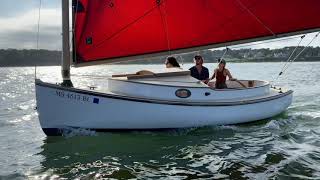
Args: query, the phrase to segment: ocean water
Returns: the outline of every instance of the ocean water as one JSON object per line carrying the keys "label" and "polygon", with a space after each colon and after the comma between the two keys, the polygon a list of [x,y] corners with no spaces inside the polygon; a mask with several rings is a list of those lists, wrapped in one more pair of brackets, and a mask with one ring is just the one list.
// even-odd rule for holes
{"label": "ocean water", "polygon": [[[292,179],[320,179],[320,62],[301,62],[293,64],[277,82],[278,85],[294,90],[294,101],[287,111],[278,116],[265,120],[253,123],[241,125],[204,127],[160,132],[101,133],[85,130],[75,130],[61,137],[46,137],[40,127],[35,107],[34,76],[34,67],[0,68],[0,179],[156,179]],[[72,69],[74,83],[82,85],[103,83],[106,77],[113,73],[132,72],[143,69],[155,69],[160,68],[164,65],[112,65],[77,69]],[[281,69],[283,63],[238,63],[240,64],[227,64],[233,75],[239,79],[255,79],[272,80]],[[53,82],[60,81],[60,67],[39,67],[37,71],[37,77]],[[183,68],[188,68],[192,64],[184,64]],[[206,64],[213,70],[214,64]],[[94,81],[90,80],[88,76],[95,77]]]}

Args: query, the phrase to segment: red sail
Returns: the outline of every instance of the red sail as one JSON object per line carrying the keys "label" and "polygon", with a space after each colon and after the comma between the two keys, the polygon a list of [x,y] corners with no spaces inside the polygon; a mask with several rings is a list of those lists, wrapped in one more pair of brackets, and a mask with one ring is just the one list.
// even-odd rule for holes
{"label": "red sail", "polygon": [[164,52],[183,52],[186,50],[191,50],[214,47],[225,45],[258,40],[262,38],[274,38],[283,35],[293,35],[289,33],[301,33],[309,30],[313,31],[320,28],[320,0],[77,0],[73,2],[75,14],[75,42],[74,46],[75,58],[75,64],[82,63],[99,61],[110,62],[118,61],[151,55],[159,55]]}

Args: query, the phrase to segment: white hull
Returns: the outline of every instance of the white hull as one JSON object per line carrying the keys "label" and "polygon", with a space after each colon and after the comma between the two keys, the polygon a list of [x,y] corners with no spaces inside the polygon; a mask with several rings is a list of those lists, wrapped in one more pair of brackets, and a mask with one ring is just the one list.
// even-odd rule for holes
{"label": "white hull", "polygon": [[125,130],[183,128],[217,125],[235,124],[255,121],[272,117],[286,110],[292,101],[292,90],[267,97],[244,101],[226,102],[213,102],[197,103],[178,101],[152,100],[148,99],[116,95],[112,93],[101,93],[88,90],[61,87],[61,86],[42,82],[38,80],[36,83],[36,88],[37,104],[40,122],[42,128],[47,135],[56,135],[59,131],[57,130],[71,127],[76,128],[82,128],[100,130]]}

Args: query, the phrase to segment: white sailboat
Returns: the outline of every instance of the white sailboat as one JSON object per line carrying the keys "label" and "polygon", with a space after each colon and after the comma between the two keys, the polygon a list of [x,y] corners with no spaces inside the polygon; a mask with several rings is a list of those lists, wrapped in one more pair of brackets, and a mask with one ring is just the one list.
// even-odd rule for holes
{"label": "white sailboat", "polygon": [[[46,135],[60,135],[64,129],[73,128],[82,128],[100,131],[129,130],[154,130],[245,123],[272,117],[286,110],[292,102],[293,91],[271,87],[269,82],[258,80],[251,80],[227,81],[228,89],[213,89],[191,76],[189,71],[178,69],[163,69],[147,74],[118,74],[106,80],[109,86],[85,87],[73,87],[70,77],[69,18],[69,0],[62,0],[63,24],[63,50],[62,71],[63,83],[55,84],[36,79],[35,83],[36,87],[37,108],[41,126]],[[83,66],[141,59],[163,55],[167,53],[180,53],[286,36],[317,31],[320,27],[320,18],[313,17],[320,9],[320,2],[313,0],[284,1],[280,2],[276,0],[262,1],[258,4],[251,0],[247,1],[236,0],[224,1],[212,0],[208,1],[202,0],[177,1],[171,0],[143,1],[122,1],[110,0],[105,2],[84,0],[75,0],[73,3],[74,31],[73,58],[75,66]],[[301,8],[305,9],[298,15],[294,15],[290,12]],[[218,30],[207,33],[208,30],[223,27],[224,31]],[[299,22],[305,18],[307,22]],[[284,6],[289,9],[282,11]],[[233,28],[237,25],[238,29]],[[196,29],[190,28],[196,26]]]}

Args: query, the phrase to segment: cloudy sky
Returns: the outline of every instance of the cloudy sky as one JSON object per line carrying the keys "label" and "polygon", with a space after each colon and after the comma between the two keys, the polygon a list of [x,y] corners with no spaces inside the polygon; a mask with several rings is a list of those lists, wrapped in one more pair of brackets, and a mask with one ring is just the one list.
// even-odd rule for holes
{"label": "cloudy sky", "polygon": [[[1,0],[0,5],[0,49],[14,48],[21,49],[36,49],[37,26],[38,16],[39,0]],[[42,49],[59,50],[61,49],[61,0],[42,0],[41,18],[40,35],[40,46]],[[300,41],[299,37],[288,40],[259,44],[255,43],[254,45],[244,46],[236,46],[234,47],[251,48],[280,48],[286,46],[295,46]],[[302,43],[302,45],[307,45],[314,36],[314,33],[307,36]],[[320,36],[312,44],[312,46],[320,46]]]}
{"label": "cloudy sky", "polygon": [[[39,4],[39,0],[1,0],[0,5],[0,49],[13,48],[24,49],[32,49],[36,48],[37,27]],[[61,49],[61,5],[60,0],[42,0],[41,21],[40,43],[40,47],[44,49]]]}

